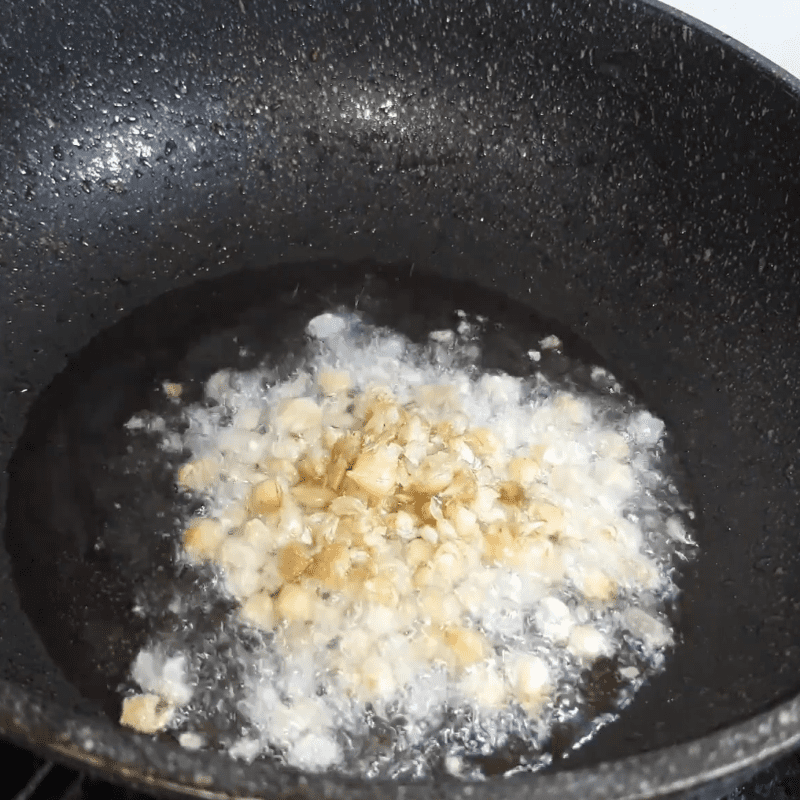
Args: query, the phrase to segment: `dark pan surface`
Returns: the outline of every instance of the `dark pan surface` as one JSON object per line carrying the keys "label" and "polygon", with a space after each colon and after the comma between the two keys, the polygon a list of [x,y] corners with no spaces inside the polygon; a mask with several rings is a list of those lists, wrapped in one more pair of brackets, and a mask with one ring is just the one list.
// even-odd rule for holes
{"label": "dark pan surface", "polygon": [[[712,738],[699,746],[707,761],[743,765],[789,743],[800,731],[794,706],[776,709],[800,689],[800,557],[798,553],[798,254],[800,250],[800,107],[796,85],[699,27],[691,27],[650,4],[526,3],[215,3],[161,4],[5,4],[0,11],[0,270],[3,331],[0,335],[0,453],[7,464],[34,397],[96,333],[167,290],[243,268],[365,258],[496,289],[573,332],[619,374],[633,381],[652,410],[666,420],[692,483],[703,555],[683,576],[682,643],[665,675],[644,690],[620,727],[609,727],[576,754],[576,767],[655,750],[714,733],[776,707],[750,737]],[[129,763],[182,783],[205,773],[219,790],[297,788],[297,777],[193,755],[118,732],[97,698],[77,690],[82,681],[54,664],[38,633],[53,622],[46,602],[20,609],[12,573],[52,557],[8,540],[1,562],[0,676],[5,730],[83,760],[88,742],[106,754],[95,766],[120,772]],[[126,623],[123,598],[109,618],[88,620],[80,670],[108,669],[107,681],[125,670],[104,660]],[[691,776],[702,769],[684,749],[657,762]],[[311,781],[309,792],[346,793],[346,788]]]}

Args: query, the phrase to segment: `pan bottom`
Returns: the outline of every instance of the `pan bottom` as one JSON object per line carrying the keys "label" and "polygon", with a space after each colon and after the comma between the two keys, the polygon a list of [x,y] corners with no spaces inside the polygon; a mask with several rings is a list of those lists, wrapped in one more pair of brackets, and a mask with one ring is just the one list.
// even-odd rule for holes
{"label": "pan bottom", "polygon": [[[232,655],[238,647],[257,649],[259,637],[231,639],[227,623],[234,605],[216,591],[213,573],[175,568],[176,531],[201,503],[177,491],[173,480],[183,456],[154,450],[152,441],[132,439],[123,425],[135,414],[147,411],[168,421],[177,411],[161,389],[165,381],[180,382],[184,403],[201,403],[207,378],[223,368],[247,372],[269,357],[279,380],[286,380],[300,363],[306,342],[305,325],[309,318],[338,307],[355,308],[366,317],[421,344],[431,330],[453,328],[460,311],[499,322],[484,329],[478,369],[525,377],[537,370],[556,383],[567,378],[579,389],[592,387],[591,366],[607,366],[591,348],[562,327],[503,296],[459,282],[412,275],[410,269],[360,265],[316,264],[242,273],[167,294],[94,339],[37,400],[13,460],[6,543],[14,559],[16,581],[22,603],[54,660],[86,697],[98,703],[109,717],[119,719],[120,692],[129,689],[128,667],[145,644],[168,637],[174,642],[205,636],[218,649],[219,661],[208,659],[201,682],[240,681]],[[542,747],[513,737],[498,754],[471,756],[471,763],[486,775],[508,772],[523,763],[546,765],[553,756],[568,764],[568,753],[594,726],[614,720],[626,686],[613,659],[598,659],[581,677],[587,715],[562,721]],[[246,728],[234,705],[222,705],[206,719],[206,739],[211,746],[226,747],[231,731]],[[546,349],[535,364],[528,355],[544,337],[555,334],[564,342],[564,353]],[[677,457],[666,452],[663,463],[681,493],[683,482]],[[384,720],[374,721],[375,742],[391,736]],[[189,615],[175,613],[177,597],[191,598]],[[444,759],[433,756],[434,772],[445,769]]]}

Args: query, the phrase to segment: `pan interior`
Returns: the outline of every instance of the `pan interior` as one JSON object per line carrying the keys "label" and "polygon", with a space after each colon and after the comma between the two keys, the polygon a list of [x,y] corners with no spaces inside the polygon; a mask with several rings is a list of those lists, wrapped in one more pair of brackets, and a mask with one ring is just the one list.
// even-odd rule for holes
{"label": "pan interior", "polygon": [[[497,292],[486,292],[471,284],[413,272],[410,267],[316,263],[237,273],[167,294],[97,336],[52,383],[35,404],[12,462],[6,545],[14,557],[14,576],[22,604],[55,662],[84,696],[98,702],[112,720],[118,720],[122,693],[129,688],[128,667],[144,644],[167,637],[174,643],[213,640],[220,651],[204,661],[209,681],[240,681],[225,622],[233,604],[210,590],[211,575],[174,564],[177,530],[203,504],[177,492],[174,478],[185,454],[158,452],[152,437],[130,435],[123,426],[135,414],[148,411],[168,417],[176,413],[161,388],[167,380],[181,383],[185,403],[202,401],[206,380],[219,369],[250,370],[268,359],[284,380],[291,376],[306,343],[305,325],[312,316],[341,307],[355,308],[367,319],[422,344],[431,331],[456,327],[460,313],[489,320],[481,338],[480,370],[524,377],[539,372],[555,383],[566,377],[578,389],[592,389],[592,367],[603,365],[599,354],[565,328]],[[601,657],[583,672],[580,688],[587,713],[558,723],[543,747],[515,737],[497,753],[470,759],[488,776],[519,766],[521,757],[535,764],[569,765],[573,746],[599,726],[610,724],[626,691],[615,661]],[[216,747],[229,746],[228,735],[243,724],[234,705],[220,705],[203,720],[207,740]],[[686,498],[690,488],[676,458],[669,451],[662,462]],[[562,337],[565,350],[543,350],[537,363],[530,356],[545,336]],[[189,616],[177,616],[173,600],[178,595],[188,598]],[[679,608],[669,606],[672,622],[679,625]],[[435,769],[442,769],[443,757],[429,756]],[[612,727],[624,726],[625,711]],[[376,724],[375,738],[388,735]]]}

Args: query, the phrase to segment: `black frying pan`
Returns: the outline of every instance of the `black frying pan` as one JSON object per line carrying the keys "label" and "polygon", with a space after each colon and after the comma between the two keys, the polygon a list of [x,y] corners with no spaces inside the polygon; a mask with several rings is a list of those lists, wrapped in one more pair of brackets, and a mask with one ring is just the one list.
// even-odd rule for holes
{"label": "black frying pan", "polygon": [[[7,551],[1,556],[0,727],[12,738],[126,781],[203,796],[268,795],[351,797],[560,797],[656,796],[709,783],[717,790],[800,741],[800,641],[798,299],[800,236],[800,86],[786,75],[708,30],[649,2],[357,3],[163,2],[54,3],[7,2],[0,9],[0,270],[1,280],[0,445],[8,473],[2,483]],[[682,571],[679,622],[683,639],[662,675],[645,688],[621,718],[545,774],[466,785],[448,779],[408,786],[308,776],[260,763],[248,767],[215,753],[190,754],[171,742],[131,734],[116,725],[115,687],[145,631],[130,618],[130,584],[156,578],[135,543],[102,545],[103,502],[80,477],[85,464],[94,464],[121,412],[91,369],[78,380],[102,342],[115,341],[123,356],[112,386],[127,385],[132,403],[158,375],[170,348],[132,315],[114,339],[97,340],[38,401],[42,390],[97,333],[161,295],[159,314],[175,323],[202,281],[247,268],[256,283],[314,294],[337,270],[382,270],[386,264],[447,286],[462,281],[502,306],[503,297],[589,347],[666,421],[685,468],[698,516],[699,560]],[[107,398],[106,427],[64,413],[45,431],[25,427],[26,418],[77,400],[81,391]],[[58,481],[30,471],[25,449],[52,452]]]}

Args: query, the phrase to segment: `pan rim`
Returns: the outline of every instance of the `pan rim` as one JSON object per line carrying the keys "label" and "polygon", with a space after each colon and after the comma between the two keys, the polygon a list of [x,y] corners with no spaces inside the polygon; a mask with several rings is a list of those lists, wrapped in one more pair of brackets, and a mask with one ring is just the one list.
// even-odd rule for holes
{"label": "pan rim", "polygon": [[[433,787],[440,797],[455,800],[489,800],[502,782],[503,796],[509,800],[535,795],[545,800],[618,798],[624,800],[673,796],[713,784],[722,795],[800,744],[800,696],[796,696],[763,713],[697,739],[588,767],[516,776],[477,783],[431,780],[416,782],[364,781],[341,775],[313,774],[279,769],[282,785],[262,784],[255,794],[252,786],[213,788],[214,761],[230,758],[221,753],[189,752],[176,743],[168,747],[151,737],[114,727],[111,722],[87,716],[59,725],[53,714],[20,695],[17,686],[0,680],[0,709],[14,708],[13,712],[0,710],[0,735],[45,756],[107,779],[149,791],[173,793],[210,800],[244,800],[300,794],[328,798],[401,798],[405,800],[428,798]],[[243,776],[252,768],[234,762]]]}

